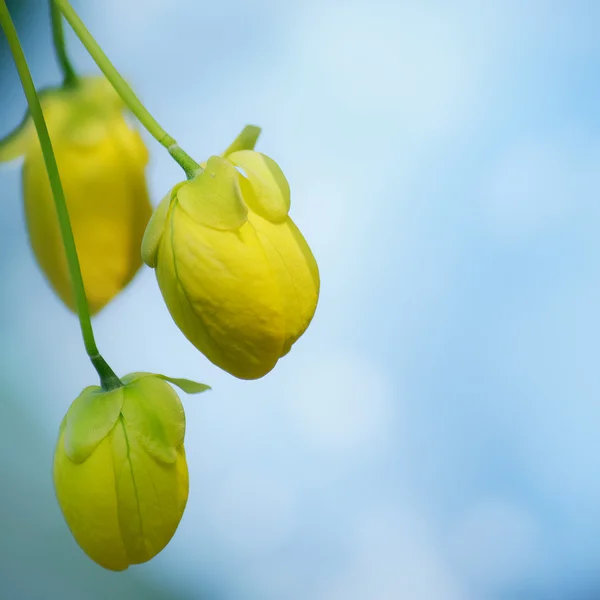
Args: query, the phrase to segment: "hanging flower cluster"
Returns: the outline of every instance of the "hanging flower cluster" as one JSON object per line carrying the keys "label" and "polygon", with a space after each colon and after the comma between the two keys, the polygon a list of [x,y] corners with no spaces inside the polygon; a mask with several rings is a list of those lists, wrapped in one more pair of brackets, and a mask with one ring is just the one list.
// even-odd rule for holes
{"label": "hanging flower cluster", "polygon": [[[36,93],[5,0],[0,0],[0,25],[6,35],[30,108],[21,125],[0,143],[0,163],[23,157],[22,179],[26,221],[32,250],[43,274],[63,303],[79,317],[86,350],[102,385],[86,387],[72,403],[60,426],[54,461],[54,483],[59,504],[73,536],[89,557],[105,568],[117,571],[150,560],[166,546],[179,525],[188,498],[188,472],[184,448],[185,414],[171,383],[192,394],[210,389],[206,384],[149,373],[132,373],[119,379],[97,350],[90,316],[100,312],[133,278],[144,262],[155,271],[158,285],[175,325],[208,360],[237,378],[254,379],[266,376],[306,330],[315,312],[319,293],[319,269],[309,246],[290,216],[290,185],[275,160],[253,149],[261,129],[248,125],[225,152],[198,164],[160,127],[106,57],[67,0],[50,0],[55,45],[64,76],[63,85]],[[173,186],[152,215],[145,175],[149,154],[138,132],[130,123],[130,111],[183,168],[188,179]],[[78,77],[68,59],[62,33],[63,16],[106,76]]]}

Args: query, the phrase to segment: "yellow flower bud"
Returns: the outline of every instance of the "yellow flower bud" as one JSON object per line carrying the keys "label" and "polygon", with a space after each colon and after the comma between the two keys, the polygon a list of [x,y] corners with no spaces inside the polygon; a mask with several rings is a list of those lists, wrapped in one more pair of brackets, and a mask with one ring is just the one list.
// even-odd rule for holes
{"label": "yellow flower bud", "polygon": [[308,327],[316,308],[319,290],[319,276],[317,264],[306,241],[289,216],[290,200],[289,185],[277,164],[266,155],[243,148],[222,157],[213,156],[207,161],[204,171],[193,179],[176,185],[158,207],[147,228],[142,246],[142,255],[145,262],[156,270],[158,284],[174,321],[190,341],[216,365],[241,379],[256,379],[268,373]]}
{"label": "yellow flower bud", "polygon": [[122,379],[123,386],[111,391],[105,391],[95,386],[87,387],[72,404],[61,425],[54,461],[54,480],[57,497],[64,516],[77,542],[90,558],[107,569],[119,571],[151,559],[165,547],[175,533],[184,511],[188,495],[188,473],[184,449],[185,419],[183,408],[177,394],[164,380],[171,381],[191,393],[204,391],[208,386],[146,373],[133,373]]}
{"label": "yellow flower bud", "polygon": [[[104,78],[85,78],[74,88],[49,90],[41,94],[42,106],[56,158],[70,216],[91,314],[96,313],[129,283],[141,265],[139,248],[151,211],[144,173],[148,158],[147,150],[139,134],[125,120],[122,103],[110,84]],[[16,132],[0,143],[0,161],[8,161],[24,154],[23,181],[25,213],[31,244],[38,263],[57,294],[71,310],[75,310],[73,295],[50,186],[39,142],[30,118],[26,118]]]}

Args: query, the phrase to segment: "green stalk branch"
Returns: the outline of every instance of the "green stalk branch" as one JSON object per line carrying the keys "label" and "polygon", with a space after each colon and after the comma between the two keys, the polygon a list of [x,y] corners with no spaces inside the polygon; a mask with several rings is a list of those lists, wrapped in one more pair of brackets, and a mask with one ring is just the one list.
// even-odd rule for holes
{"label": "green stalk branch", "polygon": [[75,243],[65,198],[53,149],[39,99],[16,31],[6,4],[5,0],[0,0],[0,26],[6,36],[28,104],[30,113],[34,123],[40,143],[50,183],[65,251],[84,343],[86,351],[100,378],[102,387],[107,390],[114,389],[122,385],[119,379],[99,353],[95,340]]}
{"label": "green stalk branch", "polygon": [[202,171],[201,167],[185,152],[179,146],[173,137],[167,134],[164,130],[144,106],[110,61],[70,4],[68,0],[53,0],[56,4],[88,52],[127,106],[149,133],[165,148],[184,170],[189,180]]}
{"label": "green stalk branch", "polygon": [[62,21],[62,16],[58,7],[53,0],[49,0],[52,28],[53,41],[57,58],[63,75],[63,87],[73,87],[77,85],[78,81],[77,75],[67,54]]}

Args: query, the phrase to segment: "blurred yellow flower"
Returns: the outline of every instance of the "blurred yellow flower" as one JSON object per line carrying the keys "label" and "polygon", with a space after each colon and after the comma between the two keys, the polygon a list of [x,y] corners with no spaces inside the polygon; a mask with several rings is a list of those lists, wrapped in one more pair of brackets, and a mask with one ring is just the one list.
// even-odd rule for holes
{"label": "blurred yellow flower", "polygon": [[[93,77],[82,79],[76,87],[49,90],[41,94],[42,106],[56,158],[70,216],[91,314],[96,313],[127,285],[141,266],[140,245],[151,211],[144,173],[149,155],[138,132],[129,125],[123,114],[123,104],[106,79]],[[27,117],[20,127],[0,144],[0,161],[8,161],[24,155],[23,186],[26,219],[32,248],[39,264],[57,294],[71,310],[75,309],[68,270],[49,182],[40,146],[31,119]]]}
{"label": "blurred yellow flower", "polygon": [[54,480],[57,497],[64,516],[76,541],[91,559],[107,569],[119,571],[151,559],[165,547],[175,533],[184,511],[188,495],[188,472],[184,449],[185,417],[182,405],[177,395],[164,379],[181,386],[184,390],[193,393],[204,391],[208,387],[185,380],[171,379],[147,373],[133,373],[122,379],[123,386],[111,391],[105,391],[95,386],[87,387],[72,404],[61,425],[54,461]]}
{"label": "blurred yellow flower", "polygon": [[289,216],[290,188],[280,168],[271,158],[249,149],[238,150],[234,144],[235,150],[223,158],[214,156],[207,161],[204,171],[191,180],[175,186],[158,207],[147,228],[142,246],[143,260],[156,270],[157,281],[174,321],[190,341],[215,364],[235,376],[244,379],[256,379],[269,372],[307,328],[315,312],[319,291],[319,276],[317,264],[307,243]]}

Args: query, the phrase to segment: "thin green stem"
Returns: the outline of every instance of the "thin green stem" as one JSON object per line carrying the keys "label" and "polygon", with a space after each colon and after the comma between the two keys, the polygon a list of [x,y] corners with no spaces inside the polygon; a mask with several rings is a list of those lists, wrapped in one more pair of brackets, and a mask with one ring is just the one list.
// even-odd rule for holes
{"label": "thin green stem", "polygon": [[62,17],[60,10],[53,0],[49,0],[52,28],[53,41],[57,58],[63,74],[63,87],[73,87],[77,85],[78,81],[77,75],[67,54],[63,28]]}
{"label": "thin green stem", "polygon": [[185,152],[181,149],[173,137],[166,133],[137,97],[129,86],[110,61],[93,37],[85,25],[67,0],[53,0],[71,26],[88,52],[127,106],[152,136],[165,148],[184,170],[189,180],[202,171],[201,167]]}
{"label": "thin green stem", "polygon": [[106,390],[114,389],[122,385],[119,379],[99,353],[95,340],[77,253],[66,202],[53,149],[39,99],[16,31],[6,4],[5,0],[0,0],[0,26],[6,36],[28,104],[30,113],[36,129],[49,179],[54,200],[71,280],[84,343],[86,351],[100,378],[102,386]]}

